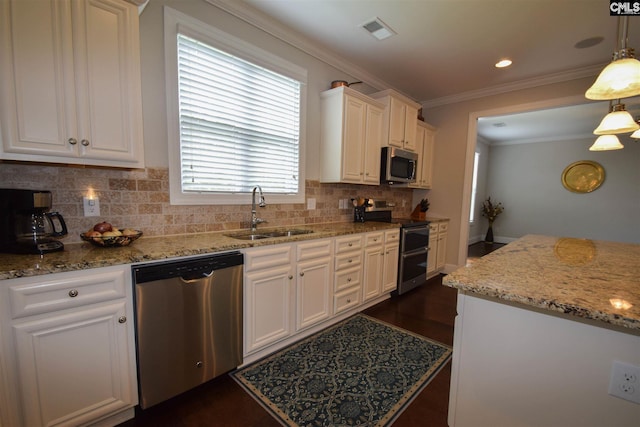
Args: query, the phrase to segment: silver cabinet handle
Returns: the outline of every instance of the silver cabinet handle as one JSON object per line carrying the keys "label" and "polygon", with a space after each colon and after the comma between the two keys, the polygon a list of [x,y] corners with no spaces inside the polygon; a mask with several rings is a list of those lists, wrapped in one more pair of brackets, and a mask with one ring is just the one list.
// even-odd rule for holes
{"label": "silver cabinet handle", "polygon": [[127,320],[126,316],[121,316],[118,318],[118,322],[122,324],[126,322]]}
{"label": "silver cabinet handle", "polygon": [[86,139],[82,139],[81,142],[82,145],[86,147],[87,146],[90,144],[88,140]]}
{"label": "silver cabinet handle", "polygon": [[69,291],[68,295],[72,298],[76,297],[79,294],[77,290],[75,289],[73,289]]}
{"label": "silver cabinet handle", "polygon": [[73,138],[69,138],[68,141],[69,144],[72,145],[76,145],[77,143],[77,139]]}

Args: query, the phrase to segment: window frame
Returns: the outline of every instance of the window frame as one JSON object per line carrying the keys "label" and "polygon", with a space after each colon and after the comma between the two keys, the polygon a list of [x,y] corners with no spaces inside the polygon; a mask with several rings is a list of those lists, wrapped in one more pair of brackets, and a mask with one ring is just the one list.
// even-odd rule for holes
{"label": "window frame", "polygon": [[[167,132],[169,156],[169,181],[170,205],[208,205],[251,204],[250,192],[227,193],[211,192],[182,192],[179,112],[177,34],[181,33],[233,55],[275,72],[297,80],[301,83],[300,98],[300,121],[298,154],[299,173],[297,194],[264,193],[268,203],[288,204],[305,202],[305,170],[307,75],[307,70],[253,45],[248,42],[180,12],[165,6],[164,14],[165,81],[166,86]],[[258,181],[255,185],[262,184]]]}

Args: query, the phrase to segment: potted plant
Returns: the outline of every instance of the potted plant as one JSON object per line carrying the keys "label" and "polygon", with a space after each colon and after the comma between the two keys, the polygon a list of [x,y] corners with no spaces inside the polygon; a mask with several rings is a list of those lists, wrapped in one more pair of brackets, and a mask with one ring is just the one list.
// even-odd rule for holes
{"label": "potted plant", "polygon": [[503,212],[504,208],[501,202],[496,203],[492,201],[489,196],[483,203],[482,208],[482,215],[488,219],[488,229],[485,238],[485,243],[492,243],[494,242],[492,226],[497,217]]}

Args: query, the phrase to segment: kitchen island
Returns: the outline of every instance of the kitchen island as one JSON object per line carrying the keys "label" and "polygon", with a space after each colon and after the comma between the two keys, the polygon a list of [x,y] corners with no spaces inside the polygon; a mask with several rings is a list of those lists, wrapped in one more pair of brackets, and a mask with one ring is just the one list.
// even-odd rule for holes
{"label": "kitchen island", "polygon": [[[547,236],[528,235],[445,277],[442,284],[459,289],[454,341],[449,416],[449,426],[640,426],[640,405],[608,394],[614,360],[640,367],[640,245]],[[635,392],[627,394],[636,398],[640,392],[640,379],[635,378]]]}

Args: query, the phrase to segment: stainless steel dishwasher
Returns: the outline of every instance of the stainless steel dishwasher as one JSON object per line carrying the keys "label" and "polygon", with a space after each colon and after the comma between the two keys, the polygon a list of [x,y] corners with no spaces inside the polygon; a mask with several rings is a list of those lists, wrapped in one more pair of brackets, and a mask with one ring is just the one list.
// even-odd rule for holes
{"label": "stainless steel dishwasher", "polygon": [[140,400],[140,406],[144,409],[170,398],[237,367],[242,363],[242,272],[243,256],[239,251],[223,254],[182,260],[132,266],[135,290],[136,338]]}

